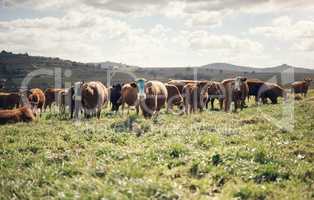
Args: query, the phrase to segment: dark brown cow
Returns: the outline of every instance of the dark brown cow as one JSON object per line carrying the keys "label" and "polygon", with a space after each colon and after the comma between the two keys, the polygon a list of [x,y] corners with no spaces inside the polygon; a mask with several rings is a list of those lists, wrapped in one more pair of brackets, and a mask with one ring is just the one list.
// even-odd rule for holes
{"label": "dark brown cow", "polygon": [[[245,101],[246,96],[245,96],[248,92],[248,88],[246,85],[245,87],[247,78],[241,77],[237,77],[233,79],[229,79],[222,81],[222,83],[224,87],[224,97],[225,95],[224,102],[224,108],[225,112],[226,112],[230,111],[230,107],[232,102],[234,102],[234,107],[235,107],[234,111],[236,112],[239,107],[242,110],[244,106],[243,103],[244,99]],[[243,91],[246,90],[247,88],[247,91]]]}
{"label": "dark brown cow", "polygon": [[248,96],[253,96],[255,97],[255,101],[257,104],[260,98],[259,95],[259,91],[260,91],[265,82],[260,80],[254,79],[256,80],[247,80],[248,88],[249,86],[249,91]]}
{"label": "dark brown cow", "polygon": [[305,78],[304,81],[299,81],[292,83],[293,92],[296,94],[303,94],[304,97],[306,97],[310,84],[311,86],[312,79],[308,78]]}
{"label": "dark brown cow", "polygon": [[18,93],[0,93],[0,109],[9,109],[18,108],[20,106],[21,102],[21,95]]}
{"label": "dark brown cow", "polygon": [[39,111],[43,111],[43,110],[45,103],[45,98],[46,100],[44,92],[40,89],[38,88],[34,88],[36,89],[31,89],[30,91],[30,95],[28,96],[28,100],[29,100],[31,105],[33,106],[31,107],[35,107],[35,106],[39,109],[41,110]]}
{"label": "dark brown cow", "polygon": [[25,122],[30,122],[35,120],[35,116],[33,112],[30,108],[24,107],[20,108],[19,108],[11,110],[0,110],[0,124],[12,123]]}
{"label": "dark brown cow", "polygon": [[85,117],[90,117],[95,114],[99,120],[101,114],[102,106],[107,103],[108,99],[108,90],[102,83],[97,81],[93,81],[93,82],[84,83],[81,88],[82,104],[82,106],[84,111]]}
{"label": "dark brown cow", "polygon": [[208,99],[208,92],[209,82],[207,81],[200,81],[202,82],[193,83],[189,83],[184,86],[182,95],[183,95],[184,98],[185,112],[187,114],[193,113],[197,111],[198,108],[201,112],[205,106]]}
{"label": "dark brown cow", "polygon": [[287,94],[283,88],[278,85],[274,83],[271,83],[265,82],[261,88],[260,88],[258,96],[260,96],[262,100],[263,104],[265,104],[267,103],[267,99],[270,99],[272,104],[277,104],[278,102],[278,97],[283,97],[286,101],[287,99]]}
{"label": "dark brown cow", "polygon": [[47,89],[46,89],[44,93],[45,95],[46,100],[44,108],[44,110],[46,110],[48,106],[51,111],[51,107],[54,102],[56,102],[58,94],[60,91],[64,91],[64,89],[58,88],[49,88]]}
{"label": "dark brown cow", "polygon": [[172,110],[172,109],[174,105],[177,106],[182,107],[183,105],[183,98],[181,94],[176,86],[171,84],[165,84],[165,86],[167,89],[168,94],[167,105],[167,111]]}
{"label": "dark brown cow", "polygon": [[[139,105],[142,111],[145,118],[150,118],[155,115],[158,115],[162,107],[165,106],[168,95],[167,89],[164,84],[158,81],[149,81],[147,82],[143,79],[139,79],[136,83],[136,87],[139,93],[138,92],[139,101]],[[131,84],[131,86],[135,86],[134,84]]]}
{"label": "dark brown cow", "polygon": [[[122,113],[124,112],[125,104],[129,105],[128,106],[128,107],[135,106],[137,110],[137,114],[139,112],[137,104],[138,104],[138,92],[136,83],[128,83],[123,85],[121,91],[121,96],[119,100],[118,101],[119,105],[121,102],[122,108]],[[129,108],[128,111],[129,113]]]}
{"label": "dark brown cow", "polygon": [[214,102],[217,98],[219,100],[220,106],[220,110],[224,109],[223,108],[223,103],[224,97],[223,93],[224,89],[222,84],[219,82],[217,82],[211,81],[208,88],[208,99],[206,103],[206,109],[208,109],[208,105],[210,101],[211,103],[211,109],[214,110]]}

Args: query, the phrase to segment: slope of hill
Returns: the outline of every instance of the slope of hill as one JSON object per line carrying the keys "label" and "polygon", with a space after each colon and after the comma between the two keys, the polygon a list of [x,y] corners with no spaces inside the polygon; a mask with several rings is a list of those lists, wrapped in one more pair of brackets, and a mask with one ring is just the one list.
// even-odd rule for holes
{"label": "slope of hill", "polygon": [[[230,77],[239,76],[245,76],[249,78],[255,78],[263,80],[277,80],[280,84],[281,80],[281,72],[293,68],[295,80],[300,80],[306,77],[312,77],[314,80],[314,70],[302,68],[298,68],[287,65],[282,65],[270,68],[258,68],[234,65],[226,63],[215,63],[198,67],[159,68],[150,67],[146,68],[108,61],[101,63],[83,63],[55,58],[36,56],[30,56],[27,54],[15,54],[10,52],[2,51],[0,54],[0,80],[5,80],[6,89],[15,90],[21,87],[21,82],[32,72],[39,70],[47,70],[57,76],[53,76],[45,74],[40,74],[32,78],[29,87],[37,87],[41,88],[54,87],[60,87],[67,86],[76,81],[80,81],[99,80],[106,83],[110,80],[111,82],[127,82],[133,80],[137,77],[143,77],[147,79],[152,79],[166,81],[169,79],[198,79],[215,80],[219,81]],[[56,79],[61,79],[61,82],[56,84]],[[113,71],[117,71],[115,74]]]}

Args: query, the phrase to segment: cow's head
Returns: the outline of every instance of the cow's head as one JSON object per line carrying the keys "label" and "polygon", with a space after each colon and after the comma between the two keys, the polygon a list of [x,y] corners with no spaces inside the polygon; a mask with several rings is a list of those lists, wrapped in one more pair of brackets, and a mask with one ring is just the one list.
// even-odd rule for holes
{"label": "cow's head", "polygon": [[146,99],[145,86],[146,80],[142,78],[141,79],[137,79],[135,83],[131,83],[131,85],[133,88],[137,88],[138,92],[138,96],[139,100],[144,100]]}
{"label": "cow's head", "polygon": [[312,81],[312,79],[310,78],[305,78],[304,80],[307,85],[310,85]]}
{"label": "cow's head", "polygon": [[122,85],[120,84],[116,84],[112,86],[112,88],[118,91],[121,91],[122,87]]}
{"label": "cow's head", "polygon": [[235,80],[234,85],[234,89],[237,91],[241,91],[243,85],[247,80],[247,78],[243,77],[236,77]]}

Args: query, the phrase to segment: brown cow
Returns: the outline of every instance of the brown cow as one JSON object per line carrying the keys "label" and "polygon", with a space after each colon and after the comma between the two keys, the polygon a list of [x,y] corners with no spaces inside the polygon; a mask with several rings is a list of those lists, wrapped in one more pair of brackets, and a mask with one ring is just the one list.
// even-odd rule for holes
{"label": "brown cow", "polygon": [[[164,84],[158,81],[149,81],[147,82],[143,79],[138,79],[140,80],[136,81],[136,87],[139,93],[138,92],[139,101],[139,105],[142,111],[145,118],[150,118],[155,115],[159,115],[158,114],[161,109],[166,103],[166,102],[168,95],[167,89]],[[131,86],[135,86],[134,84],[131,84]]]}
{"label": "brown cow", "polygon": [[184,86],[190,83],[197,83],[202,81],[194,80],[170,80],[169,79],[168,84],[175,85],[178,89],[181,94],[183,93],[183,90]]}
{"label": "brown cow", "polygon": [[30,103],[33,106],[31,107],[35,107],[35,106],[39,109],[41,110],[39,111],[43,111],[44,106],[45,104],[45,100],[46,100],[44,92],[40,89],[36,88],[35,89],[31,89],[30,92],[30,96],[29,94],[28,99]]}
{"label": "brown cow", "polygon": [[108,99],[108,89],[100,82],[96,81],[92,81],[92,82],[85,83],[81,86],[82,106],[84,111],[85,117],[90,117],[95,114],[99,120],[101,114],[102,106],[107,103]]}
{"label": "brown cow", "polygon": [[30,122],[35,120],[35,116],[33,112],[30,108],[24,107],[20,108],[19,108],[11,110],[0,110],[0,124],[12,123],[25,122]]}
{"label": "brown cow", "polygon": [[64,91],[64,89],[58,88],[49,88],[47,89],[46,89],[44,93],[45,95],[46,100],[44,108],[44,110],[46,110],[48,106],[51,111],[51,107],[54,102],[56,102],[58,94],[60,91]]}
{"label": "brown cow", "polygon": [[[119,105],[121,102],[122,108],[122,113],[124,112],[125,104],[129,105],[128,106],[128,107],[135,106],[137,114],[139,113],[138,106],[137,107],[138,101],[138,92],[136,83],[128,83],[123,85],[121,91],[121,96],[119,100],[118,101]],[[128,108],[128,112],[129,114],[129,110]]]}
{"label": "brown cow", "polygon": [[183,98],[178,89],[175,85],[169,84],[165,84],[165,86],[167,89],[168,94],[167,105],[167,112],[172,109],[174,105],[181,107],[182,107],[183,103]]}
{"label": "brown cow", "polygon": [[202,111],[208,99],[208,92],[209,82],[207,81],[200,81],[202,82],[193,83],[189,83],[184,86],[182,96],[183,94],[184,99],[185,111],[186,114],[194,113],[198,108],[201,112]]}
{"label": "brown cow", "polygon": [[277,104],[278,102],[278,97],[283,97],[285,101],[286,99],[287,101],[287,94],[283,88],[278,85],[274,83],[271,83],[265,82],[263,86],[260,89],[258,96],[260,96],[262,100],[263,104],[265,104],[267,103],[267,99],[270,99],[272,104]]}
{"label": "brown cow", "polygon": [[[222,81],[222,83],[224,87],[224,97],[225,95],[224,102],[224,108],[225,112],[231,111],[230,110],[231,102],[234,102],[235,109],[233,110],[236,112],[238,108],[242,108],[240,109],[242,110],[244,106],[243,101],[245,100],[246,96],[244,96],[248,93],[248,88],[246,85],[245,87],[247,78],[241,77],[237,77],[233,79],[229,79]],[[247,91],[244,90],[246,90],[247,88]]]}
{"label": "brown cow", "polygon": [[215,99],[218,99],[220,104],[220,110],[224,109],[223,108],[223,102],[224,98],[223,93],[224,89],[222,84],[219,82],[212,81],[209,83],[208,92],[208,99],[206,103],[206,109],[208,109],[208,105],[210,101],[211,103],[211,109],[214,110],[214,103]]}
{"label": "brown cow", "polygon": [[0,109],[9,109],[18,108],[20,106],[21,102],[21,95],[18,93],[0,93]]}
{"label": "brown cow", "polygon": [[292,83],[293,92],[296,94],[303,94],[304,97],[306,97],[310,84],[311,86],[312,79],[308,78],[305,78],[304,81],[299,81]]}

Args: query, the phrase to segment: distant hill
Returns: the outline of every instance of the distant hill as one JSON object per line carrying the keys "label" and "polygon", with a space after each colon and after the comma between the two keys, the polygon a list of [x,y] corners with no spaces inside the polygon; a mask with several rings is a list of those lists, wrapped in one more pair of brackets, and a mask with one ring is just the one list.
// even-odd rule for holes
{"label": "distant hill", "polygon": [[[267,68],[258,68],[243,66],[239,66],[226,63],[215,63],[202,66],[191,67],[165,68],[153,68],[155,67],[146,68],[108,61],[101,63],[83,63],[56,58],[37,56],[31,56],[27,54],[16,54],[5,51],[0,52],[0,76],[1,84],[5,81],[5,88],[9,90],[15,90],[21,87],[21,82],[32,72],[39,70],[47,70],[53,73],[57,73],[61,72],[60,76],[61,82],[56,84],[54,76],[42,74],[38,76],[34,76],[31,81],[29,87],[37,87],[41,88],[54,87],[67,87],[77,81],[83,81],[98,80],[108,85],[113,83],[122,82],[128,82],[140,77],[150,80],[157,80],[166,81],[170,79],[192,79],[215,80],[220,81],[226,78],[237,76],[244,76],[250,78],[265,80],[275,80],[280,83],[281,81],[281,72],[290,69],[294,69],[294,80],[301,80],[308,76],[314,78],[314,70],[304,68],[300,68],[287,65],[283,65]],[[71,72],[69,75],[67,72]]]}
{"label": "distant hill", "polygon": [[283,72],[287,70],[294,70],[295,73],[314,73],[314,70],[309,69],[305,68],[296,67],[285,64],[278,66],[274,67],[262,68],[251,67],[239,66],[231,64],[225,63],[214,63],[206,65],[200,67],[202,68],[218,70],[230,71],[243,72],[252,72],[269,73],[278,73]]}

